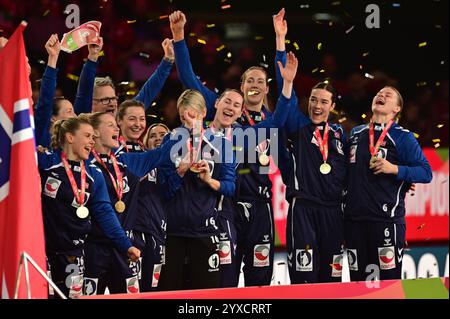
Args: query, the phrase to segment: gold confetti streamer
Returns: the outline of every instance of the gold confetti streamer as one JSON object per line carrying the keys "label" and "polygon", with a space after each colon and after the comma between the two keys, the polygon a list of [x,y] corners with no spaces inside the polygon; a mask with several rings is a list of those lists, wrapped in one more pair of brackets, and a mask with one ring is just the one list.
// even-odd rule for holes
{"label": "gold confetti streamer", "polygon": [[78,81],[79,79],[79,77],[75,75],[68,73],[66,76],[67,78],[74,81]]}
{"label": "gold confetti streamer", "polygon": [[249,174],[251,172],[249,168],[245,169],[242,169],[238,171],[239,176],[240,175]]}

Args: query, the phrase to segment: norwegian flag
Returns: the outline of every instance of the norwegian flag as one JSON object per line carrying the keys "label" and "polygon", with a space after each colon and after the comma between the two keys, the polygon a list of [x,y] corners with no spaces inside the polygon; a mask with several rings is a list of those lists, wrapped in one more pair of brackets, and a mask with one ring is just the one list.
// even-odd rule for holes
{"label": "norwegian flag", "polygon": [[[26,252],[45,271],[46,267],[43,222],[41,209],[40,182],[36,159],[33,111],[31,100],[31,89],[27,67],[27,61],[23,37],[23,31],[27,25],[23,21],[11,37],[5,47],[0,50],[0,214],[0,288],[2,298],[13,298],[21,253]],[[47,298],[47,284],[34,268],[29,265],[30,285],[32,298]],[[18,298],[27,298],[25,276],[22,271]]]}

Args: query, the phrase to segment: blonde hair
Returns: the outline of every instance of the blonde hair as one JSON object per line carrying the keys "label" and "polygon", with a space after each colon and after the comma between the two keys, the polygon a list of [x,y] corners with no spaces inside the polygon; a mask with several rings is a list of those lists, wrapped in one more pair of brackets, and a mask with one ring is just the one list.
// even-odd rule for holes
{"label": "blonde hair", "polygon": [[[241,85],[245,82],[247,78],[247,74],[251,71],[256,70],[261,71],[265,76],[265,82],[268,87],[268,74],[266,70],[262,67],[258,66],[253,66],[249,68],[242,74],[241,79]],[[263,106],[268,110],[269,107],[267,95],[266,93],[264,96],[263,102]]]}
{"label": "blonde hair", "polygon": [[196,90],[190,89],[188,89],[183,92],[180,96],[177,101],[177,109],[179,110],[182,106],[186,108],[191,108],[199,112],[200,113],[206,112],[206,103],[204,98],[200,92]]}
{"label": "blonde hair", "polygon": [[52,135],[51,144],[52,148],[56,149],[64,146],[65,142],[66,142],[65,137],[65,133],[70,133],[74,134],[79,129],[82,124],[86,124],[91,125],[89,118],[87,114],[80,114],[79,117],[72,118],[65,120],[59,120],[54,123],[52,130]]}
{"label": "blonde hair", "polygon": [[[98,129],[101,123],[101,117],[108,114],[114,117],[112,113],[108,111],[104,111],[102,112],[97,112],[90,114],[88,114],[88,119],[94,129]],[[80,116],[83,115],[85,114],[80,114]]]}
{"label": "blonde hair", "polygon": [[395,119],[397,123],[400,119],[402,110],[403,110],[404,100],[402,96],[399,91],[395,87],[391,86],[386,86],[383,88],[389,88],[393,90],[397,95],[397,104],[400,108],[400,110],[396,115],[394,119]]}
{"label": "blonde hair", "polygon": [[170,132],[170,130],[165,124],[161,123],[155,123],[151,125],[150,125],[147,130],[142,140],[143,140],[143,143],[146,148],[149,148],[148,142],[150,137],[151,131],[154,128],[159,126],[164,128],[167,132]]}

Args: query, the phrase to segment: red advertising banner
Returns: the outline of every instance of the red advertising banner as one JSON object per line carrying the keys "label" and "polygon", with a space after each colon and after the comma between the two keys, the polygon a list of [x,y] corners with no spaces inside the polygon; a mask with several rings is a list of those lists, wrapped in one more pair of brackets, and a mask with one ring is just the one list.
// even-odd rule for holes
{"label": "red advertising banner", "polygon": [[[417,184],[414,195],[408,193],[406,200],[406,213],[407,231],[406,238],[408,242],[449,241],[449,188],[448,184],[449,170],[449,149],[441,149],[425,148],[424,153],[432,168],[433,172],[433,178],[431,183],[427,184]],[[286,220],[288,204],[285,200],[285,188],[279,171],[272,163],[271,171],[274,172],[270,177],[273,184],[273,200],[274,216],[276,231],[276,244],[279,246],[285,246],[286,242]]]}

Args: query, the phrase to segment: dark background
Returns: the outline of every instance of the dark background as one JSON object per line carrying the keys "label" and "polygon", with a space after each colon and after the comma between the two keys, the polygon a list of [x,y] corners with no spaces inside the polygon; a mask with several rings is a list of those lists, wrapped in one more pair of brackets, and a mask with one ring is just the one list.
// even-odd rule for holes
{"label": "dark background", "polygon": [[[47,59],[44,45],[51,33],[58,33],[60,39],[68,29],[65,25],[66,16],[63,12],[68,4],[73,3],[80,5],[80,24],[94,19],[102,22],[101,34],[104,38],[104,56],[99,59],[98,76],[112,76],[122,99],[131,98],[156,68],[164,54],[160,44],[164,38],[171,36],[167,15],[176,10],[182,10],[189,21],[185,29],[194,70],[209,87],[220,91],[227,87],[239,87],[239,77],[248,66],[257,65],[267,67],[270,77],[274,76],[275,37],[271,16],[284,6],[288,23],[287,49],[293,51],[301,61],[295,85],[298,95],[303,98],[300,107],[304,110],[311,87],[320,80],[328,79],[337,88],[339,95],[334,121],[340,120],[346,130],[369,119],[371,101],[376,92],[386,84],[397,86],[406,100],[400,123],[417,134],[421,146],[434,146],[440,138],[439,146],[448,146],[448,55],[449,51],[448,32],[448,0],[400,1],[324,1],[319,0],[285,1],[221,0],[199,1],[137,1],[101,0],[85,2],[45,0],[23,1],[0,0],[0,36],[9,37],[21,20],[29,22],[25,34],[27,51],[33,70],[32,77],[35,99],[39,92],[39,84]],[[148,124],[161,120],[173,127],[177,125],[176,100],[182,90],[175,69],[148,115]],[[73,101],[77,84],[72,75],[78,76],[88,49],[83,48],[71,55],[61,52],[59,62],[58,93]],[[368,14],[364,11],[370,2],[379,5],[381,22],[379,29],[368,29],[364,23]],[[270,106],[277,100],[275,81],[271,81]],[[198,39],[206,40],[206,44],[198,43]],[[132,82],[128,86],[121,82]],[[426,46],[418,46],[426,41]],[[223,45],[224,49],[217,51]]]}

